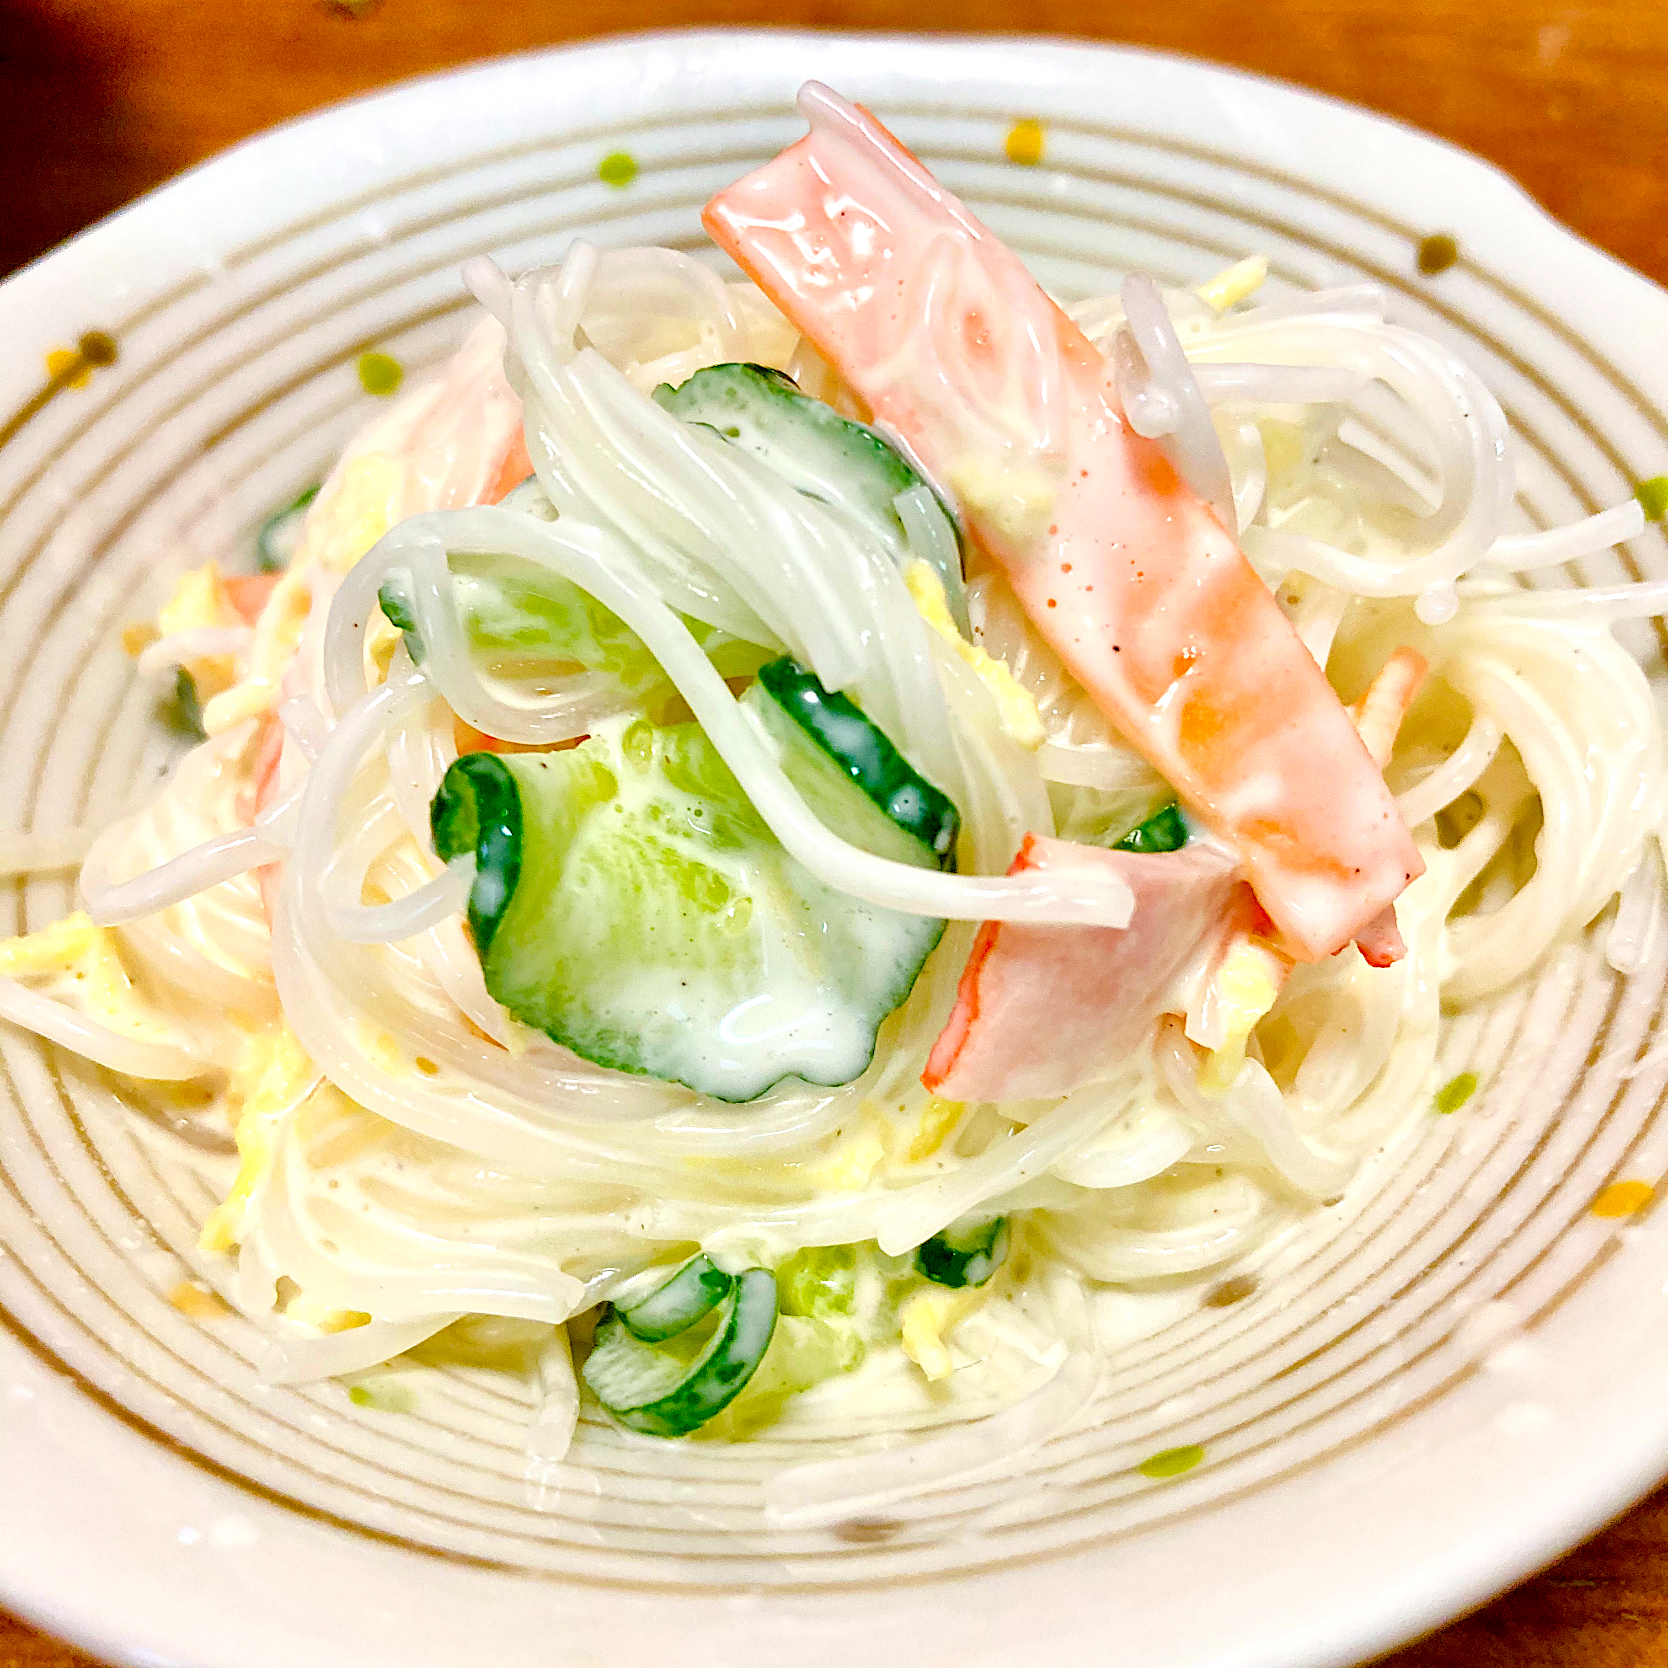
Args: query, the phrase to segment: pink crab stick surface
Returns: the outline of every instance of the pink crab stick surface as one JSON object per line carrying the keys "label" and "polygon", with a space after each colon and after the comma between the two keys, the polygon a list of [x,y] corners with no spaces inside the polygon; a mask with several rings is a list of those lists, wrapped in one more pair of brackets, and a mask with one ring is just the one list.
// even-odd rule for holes
{"label": "pink crab stick surface", "polygon": [[986,922],[980,929],[960,983],[956,1005],[927,1062],[921,1081],[932,1092],[950,1100],[1021,1100],[1066,1094],[1103,1074],[1107,1065],[1140,1044],[1160,1015],[1176,1005],[1176,985],[1206,945],[1221,939],[1239,883],[1231,854],[1197,841],[1175,853],[1138,855],[1028,834],[1009,873],[1048,872],[1063,877],[1114,873],[1129,885],[1136,903],[1127,929]]}
{"label": "pink crab stick surface", "polygon": [[[981,927],[962,975],[954,1008],[930,1055],[921,1080],[930,1091],[950,1100],[1003,1101],[1067,1094],[1104,1075],[1107,1065],[1137,1046],[1164,1013],[1181,1013],[1203,1000],[1239,945],[1266,941],[1270,923],[1223,847],[1197,841],[1169,854],[1127,853],[1031,835],[1022,844],[1009,872],[1115,873],[1131,887],[1136,903],[1128,929],[1038,927],[988,921]],[[1422,656],[1406,646],[1393,653],[1351,714],[1376,764],[1382,769],[1427,668]],[[1377,966],[1404,952],[1391,906],[1386,919],[1363,931],[1362,953]],[[1273,994],[1282,986],[1292,964],[1276,950],[1266,959]]]}
{"label": "pink crab stick surface", "polygon": [[[341,574],[390,525],[423,511],[496,503],[534,472],[525,443],[521,402],[503,374],[504,331],[495,319],[476,325],[439,377],[408,392],[355,436],[309,508],[295,562],[285,579],[308,588],[308,604],[293,656],[282,672],[277,693],[283,697],[306,696],[327,712],[322,657],[323,626]],[[244,812],[251,821],[308,767],[286,734],[274,710],[263,715]],[[280,575],[228,581],[235,605],[253,620],[272,602]],[[282,867],[275,863],[260,870],[262,893],[270,918]]]}
{"label": "pink crab stick surface", "polygon": [[1227,530],[1154,444],[1125,425],[1110,365],[1043,292],[1016,257],[870,115],[812,82],[799,97],[810,135],[712,199],[703,215],[708,230],[868,404],[875,422],[907,447],[1008,577],[1029,617],[1119,731],[1169,780],[1190,812],[1232,846],[1287,951],[1306,961],[1332,955],[1378,919],[1423,865],[1379,772],[1340,701]]}
{"label": "pink crab stick surface", "polygon": [[[1117,873],[1135,894],[1129,927],[1030,927],[988,920],[974,940],[951,1013],[928,1057],[921,1083],[950,1101],[1013,1101],[1071,1093],[1103,1075],[1109,1062],[1136,1047],[1159,1017],[1208,998],[1216,977],[1241,944],[1266,943],[1270,923],[1224,847],[1192,841],[1180,851],[1146,854],[1083,846],[1030,834],[1008,871]],[[1427,668],[1413,649],[1397,649],[1353,709],[1354,723],[1378,767],[1383,767]],[[1363,933],[1362,954],[1377,967],[1404,953],[1392,906]],[[1268,969],[1272,995],[1283,985],[1292,963],[1269,945]],[[1038,1036],[1048,1036],[1048,1049],[1035,1048]]]}

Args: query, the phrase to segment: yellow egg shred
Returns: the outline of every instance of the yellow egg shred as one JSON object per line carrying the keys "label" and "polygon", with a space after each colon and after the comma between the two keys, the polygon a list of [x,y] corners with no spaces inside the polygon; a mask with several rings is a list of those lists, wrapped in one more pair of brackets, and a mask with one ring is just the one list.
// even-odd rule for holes
{"label": "yellow egg shred", "polygon": [[1040,748],[1047,736],[1035,702],[1014,677],[1006,663],[962,637],[950,614],[942,582],[929,564],[916,559],[904,571],[905,584],[916,607],[926,624],[945,640],[976,675],[996,702],[1004,730],[1015,743],[1030,749]]}

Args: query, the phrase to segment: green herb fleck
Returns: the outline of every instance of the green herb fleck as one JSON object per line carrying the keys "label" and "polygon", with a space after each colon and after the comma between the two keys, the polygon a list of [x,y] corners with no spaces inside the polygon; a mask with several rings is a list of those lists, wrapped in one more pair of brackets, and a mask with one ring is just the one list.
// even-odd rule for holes
{"label": "green herb fleck", "polygon": [[377,1385],[356,1384],[349,1388],[349,1400],[354,1406],[389,1413],[410,1413],[416,1408],[416,1397],[410,1389],[402,1385],[390,1383]]}
{"label": "green herb fleck", "polygon": [[1478,1086],[1476,1073],[1466,1072],[1454,1077],[1437,1092],[1434,1103],[1434,1110],[1439,1114],[1451,1114],[1460,1109],[1474,1094]]}
{"label": "green herb fleck", "polygon": [[1641,505],[1648,521],[1659,522],[1668,517],[1668,474],[1642,481],[1635,489],[1635,497]]}
{"label": "green herb fleck", "polygon": [[598,166],[598,177],[604,184],[617,188],[624,188],[634,180],[638,171],[637,161],[627,152],[617,151],[603,157]]}
{"label": "green herb fleck", "polygon": [[358,375],[362,386],[367,393],[380,397],[392,396],[403,382],[404,369],[398,360],[383,352],[366,352],[358,361]]}
{"label": "green herb fleck", "polygon": [[194,679],[189,671],[182,667],[176,670],[173,698],[165,704],[164,714],[171,727],[194,740],[200,741],[206,739],[201,706]]}
{"label": "green herb fleck", "polygon": [[1449,233],[1437,233],[1424,238],[1419,245],[1417,256],[1418,271],[1426,277],[1438,275],[1456,264],[1459,259],[1459,247],[1456,239]]}
{"label": "green herb fleck", "polygon": [[1142,1475],[1152,1479],[1167,1479],[1181,1475],[1197,1466],[1204,1459],[1204,1449],[1197,1445],[1188,1445],[1158,1452],[1142,1462],[1138,1469]]}

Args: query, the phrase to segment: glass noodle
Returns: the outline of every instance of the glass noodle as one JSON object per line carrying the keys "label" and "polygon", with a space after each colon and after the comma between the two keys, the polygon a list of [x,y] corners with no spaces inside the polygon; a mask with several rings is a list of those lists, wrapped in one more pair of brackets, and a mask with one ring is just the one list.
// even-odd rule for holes
{"label": "glass noodle", "polygon": [[[201,1081],[247,1151],[230,1294],[274,1328],[276,1379],[357,1371],[474,1315],[534,1328],[540,1456],[560,1459],[579,1408],[563,1322],[698,1246],[728,1268],[861,1241],[898,1256],[963,1217],[1015,1214],[1015,1257],[1054,1272],[1031,1292],[993,1296],[964,1327],[954,1396],[936,1396],[894,1351],[820,1387],[784,1417],[851,1434],[996,1414],[918,1460],[928,1482],[977,1473],[997,1443],[1039,1441],[1075,1416],[1094,1387],[1093,1357],[1143,1321],[1128,1293],[1246,1266],[1307,1208],[1342,1195],[1359,1166],[1430,1093],[1443,1003],[1486,998],[1597,919],[1621,891],[1611,961],[1636,969],[1660,928],[1660,835],[1668,798],[1660,729],[1644,676],[1607,624],[1663,605],[1662,586],[1531,594],[1514,574],[1595,555],[1641,530],[1636,505],[1539,532],[1516,515],[1513,441],[1497,402],[1456,355],[1388,318],[1372,286],[1224,310],[1138,277],[1071,310],[1115,368],[1130,416],[1223,516],[1341,693],[1352,700],[1399,644],[1416,648],[1432,669],[1386,772],[1428,867],[1397,905],[1406,959],[1375,970],[1352,952],[1295,972],[1229,1083],[1207,1088],[1177,1019],[1102,1082],[1054,1100],[944,1108],[919,1083],[981,920],[1125,925],[1128,888],[1005,873],[1026,832],[1090,839],[1130,826],[1166,801],[1165,783],[1111,728],[973,549],[963,582],[954,529],[929,491],[896,505],[907,549],[945,581],[946,608],[1034,704],[1042,745],[1016,739],[990,678],[924,618],[897,562],[859,524],[648,396],[712,363],[793,367],[844,410],[853,399],[756,289],[669,249],[598,250],[577,242],[560,264],[512,280],[488,262],[466,269],[522,407],[538,503],[432,509],[400,521],[346,572],[287,575],[296,606],[275,770],[263,777],[261,718],[229,722],[186,757],[155,801],[104,834],[87,854],[80,887],[146,1019],[90,1009],[84,980],[22,967],[0,980],[0,1015],[123,1073]],[[429,805],[468,728],[522,747],[571,742],[613,716],[673,703],[694,716],[783,848],[838,892],[951,923],[857,1081],[831,1090],[791,1081],[742,1106],[589,1063],[515,1021],[490,995],[462,920],[474,859],[442,865],[428,843]],[[794,658],[851,699],[963,813],[956,873],[913,868],[860,851],[818,820],[703,647],[712,631]],[[476,557],[537,583],[569,582],[626,622],[655,659],[652,689],[584,668],[488,665],[460,613],[453,572]],[[771,1510],[802,1525],[899,1497],[884,1475],[842,1461],[774,1489]],[[265,614],[255,628],[188,630],[149,649],[146,669],[222,655],[243,675],[277,629]],[[256,1128],[261,1055],[280,1016],[312,1069]],[[378,593],[395,576],[408,588],[421,663],[381,620]],[[77,838],[12,853],[14,866],[74,861]]]}

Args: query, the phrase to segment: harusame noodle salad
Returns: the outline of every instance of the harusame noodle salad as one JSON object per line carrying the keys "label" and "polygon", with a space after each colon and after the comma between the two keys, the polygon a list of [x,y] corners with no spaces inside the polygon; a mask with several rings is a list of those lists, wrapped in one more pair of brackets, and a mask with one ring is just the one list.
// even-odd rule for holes
{"label": "harusame noodle salad", "polygon": [[[1664,752],[1645,678],[1610,627],[1664,609],[1663,584],[1531,590],[1521,575],[1600,552],[1643,529],[1636,501],[1554,531],[1516,532],[1513,442],[1496,401],[1452,351],[1392,322],[1372,286],[1256,301],[1265,265],[1250,259],[1192,293],[1164,293],[1146,276],[1065,310],[873,117],[813,83],[800,98],[810,135],[712,200],[705,224],[744,281],[670,249],[571,250],[513,281],[487,260],[464,272],[484,311],[443,376],[390,405],[264,537],[276,574],[191,573],[162,612],[141,669],[190,677],[206,734],[148,806],[95,840],[81,872],[82,912],[0,947],[0,1014],[132,1080],[194,1086],[196,1127],[235,1139],[201,1243],[227,1297],[274,1332],[273,1379],[354,1373],[422,1345],[518,1360],[538,1383],[537,1448],[560,1456],[582,1411],[659,1439],[901,1432],[999,1414],[1010,1446],[1081,1408],[1107,1355],[1250,1266],[1432,1100],[1442,1008],[1494,995],[1603,914],[1612,966],[1641,966],[1657,924]],[[873,1484],[826,1460],[777,1502],[788,1517]]]}

